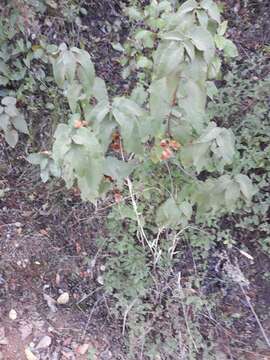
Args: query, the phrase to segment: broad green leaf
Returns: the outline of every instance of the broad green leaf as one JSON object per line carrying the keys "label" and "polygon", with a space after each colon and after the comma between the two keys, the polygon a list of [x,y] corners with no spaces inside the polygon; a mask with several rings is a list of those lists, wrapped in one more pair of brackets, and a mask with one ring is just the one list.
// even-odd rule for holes
{"label": "broad green leaf", "polygon": [[134,38],[138,41],[141,41],[144,47],[147,48],[153,48],[154,44],[154,34],[152,31],[146,30],[142,29],[144,30],[140,30],[135,34]]}
{"label": "broad green leaf", "polygon": [[141,20],[142,16],[141,12],[135,7],[133,6],[129,6],[127,9],[127,15],[133,20]]}
{"label": "broad green leaf", "polygon": [[167,79],[164,77],[161,79],[153,81],[150,87],[150,104],[149,102],[151,116],[154,118],[163,120],[170,112],[172,99],[168,87]]}
{"label": "broad green leaf", "polygon": [[185,35],[183,34],[179,31],[178,30],[174,30],[174,31],[167,32],[161,35],[161,39],[165,40],[176,41],[181,41],[181,42],[185,39]]}
{"label": "broad green leaf", "polygon": [[19,131],[26,134],[29,134],[28,127],[24,117],[22,114],[19,114],[18,116],[10,118],[10,120],[15,128]]}
{"label": "broad green leaf", "polygon": [[189,1],[185,1],[180,7],[179,6],[178,13],[182,15],[194,10],[198,5],[197,1],[193,0],[187,0]]}
{"label": "broad green leaf", "polygon": [[203,10],[202,9],[198,9],[196,12],[199,22],[202,27],[207,28],[209,19],[207,13]]}
{"label": "broad green leaf", "polygon": [[94,133],[93,134],[89,128],[82,127],[84,128],[79,128],[72,137],[73,142],[74,142],[79,145],[83,145],[87,150],[91,152],[91,156],[93,157],[97,155],[100,155],[104,152],[102,152],[100,144],[97,139]]}
{"label": "broad green leaf", "polygon": [[211,122],[208,127],[204,130],[201,136],[199,137],[198,142],[202,143],[211,142],[211,141],[216,139],[219,134],[223,131],[223,128],[217,127],[215,123]]}
{"label": "broad green leaf", "polygon": [[139,56],[136,63],[137,68],[146,68],[151,69],[152,65],[153,65],[152,61],[147,58],[148,57],[143,56]]}
{"label": "broad green leaf", "polygon": [[94,84],[95,76],[95,71],[94,66],[91,60],[91,58],[88,52],[84,50],[73,47],[71,50],[75,55],[76,61],[81,65],[78,69],[78,74],[79,80],[80,80],[87,95],[91,95],[92,91],[92,88]]}
{"label": "broad green leaf", "polygon": [[54,135],[55,139],[55,141],[53,145],[53,158],[56,162],[57,164],[61,164],[63,161],[64,155],[70,150],[71,142],[71,132],[72,130],[65,124],[59,124],[56,130]]}
{"label": "broad green leaf", "polygon": [[133,100],[122,97],[116,97],[113,102],[113,109],[117,108],[118,109],[128,115],[138,117],[142,116],[144,113],[144,112],[140,106],[133,101]]}
{"label": "broad green leaf", "polygon": [[1,130],[7,131],[8,128],[10,124],[10,118],[7,114],[3,114],[3,112],[0,116],[0,129],[3,129]]}
{"label": "broad green leaf", "polygon": [[91,123],[92,121],[95,125],[96,123],[100,124],[110,112],[110,106],[106,99],[102,101],[100,101],[90,112],[85,114],[85,119]]}
{"label": "broad green leaf", "polygon": [[208,66],[208,79],[216,79],[220,71],[221,67],[221,61],[219,57],[215,56],[211,62]]}
{"label": "broad green leaf", "polygon": [[1,104],[5,106],[10,106],[14,107],[16,106],[16,102],[17,102],[16,98],[9,96],[4,97],[1,101]]}
{"label": "broad green leaf", "polygon": [[206,97],[206,89],[201,87],[199,83],[192,80],[192,79],[188,79],[179,83],[179,88],[177,94],[178,101],[179,105],[185,112],[184,117],[185,121],[192,125],[193,128],[198,131],[201,131],[203,124],[205,115]]}
{"label": "broad green leaf", "polygon": [[41,170],[40,175],[42,182],[44,182],[44,183],[48,181],[50,173],[49,175],[49,167],[45,167],[45,168]]}
{"label": "broad green leaf", "polygon": [[239,199],[240,195],[240,188],[239,184],[235,183],[231,183],[227,188],[225,191],[225,201],[227,209],[232,211],[235,206],[236,201]]}
{"label": "broad green leaf", "polygon": [[171,73],[175,73],[179,72],[180,68],[179,67],[182,62],[184,58],[184,49],[183,45],[178,43],[174,41],[167,43],[161,43],[158,48],[154,55],[154,69],[157,79],[170,75]]}
{"label": "broad green leaf", "polygon": [[1,73],[7,77],[8,79],[10,75],[10,70],[6,63],[4,61],[0,60],[0,73]]}
{"label": "broad green leaf", "polygon": [[159,226],[161,227],[166,226],[175,226],[181,223],[182,217],[183,217],[182,212],[177,205],[174,199],[172,198],[168,198],[157,210],[156,221]]}
{"label": "broad green leaf", "polygon": [[16,130],[12,129],[7,129],[5,132],[5,139],[7,142],[11,147],[15,147],[16,143],[17,145],[18,139],[18,132]]}
{"label": "broad green leaf", "polygon": [[44,157],[45,156],[39,153],[33,153],[29,155],[28,154],[27,161],[34,165],[39,165],[41,161]]}
{"label": "broad green leaf", "polygon": [[225,56],[230,57],[237,57],[238,55],[238,51],[236,46],[231,40],[227,39],[226,40],[225,45],[223,49],[224,53]]}
{"label": "broad green leaf", "polygon": [[184,166],[188,167],[192,165],[196,168],[197,173],[200,173],[203,169],[208,167],[210,161],[209,152],[209,144],[207,143],[195,143],[197,144],[188,145],[182,148],[180,154],[181,160]]}
{"label": "broad green leaf", "polygon": [[5,108],[5,112],[8,116],[13,117],[19,116],[18,115],[19,113],[16,107],[16,106],[9,104],[11,105],[7,105]]}
{"label": "broad green leaf", "polygon": [[216,138],[217,146],[218,144],[220,154],[225,161],[229,163],[231,163],[233,161],[234,153],[235,155],[234,141],[234,137],[231,131],[227,130],[228,129],[223,129],[223,130]]}
{"label": "broad green leaf", "polygon": [[214,82],[215,81],[207,81],[207,95],[212,101],[217,94],[218,94],[218,90]]}
{"label": "broad green leaf", "polygon": [[73,81],[70,85],[67,86],[66,92],[66,96],[72,113],[76,113],[76,112],[78,105],[78,101],[81,93],[82,87],[77,81]]}
{"label": "broad green leaf", "polygon": [[189,56],[191,61],[193,61],[195,57],[195,51],[194,46],[190,41],[186,40],[184,42],[183,40],[184,47],[188,55]]}
{"label": "broad green leaf", "polygon": [[98,77],[96,77],[94,82],[93,89],[93,95],[97,100],[99,102],[104,101],[109,102],[108,95],[105,82],[104,81],[104,80]]}
{"label": "broad green leaf", "polygon": [[104,170],[104,174],[111,177],[115,180],[116,180],[119,185],[121,185],[121,184],[125,178],[129,176],[133,170],[134,170],[135,166],[133,163],[121,161],[114,157],[108,156],[110,157],[106,157],[105,161]]}
{"label": "broad green leaf", "polygon": [[217,32],[218,35],[223,36],[224,36],[225,33],[227,29],[228,21],[223,21],[219,26]]}
{"label": "broad green leaf", "polygon": [[208,13],[211,18],[219,23],[220,23],[220,12],[218,7],[216,3],[212,0],[202,0],[201,5],[201,7],[208,11]]}
{"label": "broad green leaf", "polygon": [[204,53],[204,57],[207,63],[209,63],[213,58],[215,53],[214,40],[211,34],[208,30],[201,26],[195,26],[190,30],[189,35],[191,39],[191,40],[198,50],[203,51]]}
{"label": "broad green leaf", "polygon": [[120,52],[124,52],[125,50],[121,44],[122,43],[117,42],[119,43],[112,43],[112,45],[111,45],[113,49]]}
{"label": "broad green leaf", "polygon": [[238,52],[237,48],[233,42],[231,40],[227,39],[223,36],[219,35],[215,35],[215,43],[218,49],[224,51],[224,55],[227,57],[234,57],[238,56]]}
{"label": "broad green leaf", "polygon": [[235,180],[239,183],[241,192],[243,194],[247,201],[251,201],[252,198],[257,191],[255,186],[252,183],[249,177],[245,175],[241,174],[239,174],[235,176]]}
{"label": "broad green leaf", "polygon": [[180,203],[179,208],[185,216],[188,219],[186,220],[190,220],[190,219],[192,215],[192,206],[189,202],[185,201],[184,201]]}
{"label": "broad green leaf", "polygon": [[148,94],[147,92],[142,85],[139,84],[138,86],[133,89],[131,96],[131,100],[135,101],[135,103],[139,104],[141,107],[144,104],[148,96]]}

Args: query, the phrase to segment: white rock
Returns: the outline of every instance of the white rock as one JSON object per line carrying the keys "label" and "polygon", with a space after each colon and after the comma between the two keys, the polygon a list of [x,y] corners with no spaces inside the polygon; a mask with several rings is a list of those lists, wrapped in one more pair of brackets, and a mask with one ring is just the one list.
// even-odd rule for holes
{"label": "white rock", "polygon": [[11,309],[9,313],[9,319],[13,321],[17,319],[17,314],[16,310],[12,309]]}
{"label": "white rock", "polygon": [[61,305],[66,304],[69,302],[69,293],[65,292],[63,293],[58,297],[57,302],[57,303]]}
{"label": "white rock", "polygon": [[25,355],[27,360],[38,360],[38,358],[33,354],[29,348],[26,348],[25,351]]}
{"label": "white rock", "polygon": [[51,338],[52,337],[50,337],[46,335],[46,336],[43,337],[39,342],[36,347],[37,350],[46,348],[50,346],[52,341]]}

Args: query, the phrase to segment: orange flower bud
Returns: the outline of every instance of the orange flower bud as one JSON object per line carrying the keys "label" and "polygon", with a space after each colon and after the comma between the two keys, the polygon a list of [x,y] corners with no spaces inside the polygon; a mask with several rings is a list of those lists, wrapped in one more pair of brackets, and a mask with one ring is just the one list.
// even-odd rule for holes
{"label": "orange flower bud", "polygon": [[169,146],[174,150],[179,150],[179,149],[181,146],[181,144],[175,140],[170,140],[169,142]]}
{"label": "orange flower bud", "polygon": [[165,148],[165,151],[164,149],[161,156],[161,160],[166,160],[173,156],[173,155],[172,151],[168,148]]}
{"label": "orange flower bud", "polygon": [[83,128],[83,124],[81,120],[76,120],[74,124],[74,127],[77,129],[81,128],[82,126]]}

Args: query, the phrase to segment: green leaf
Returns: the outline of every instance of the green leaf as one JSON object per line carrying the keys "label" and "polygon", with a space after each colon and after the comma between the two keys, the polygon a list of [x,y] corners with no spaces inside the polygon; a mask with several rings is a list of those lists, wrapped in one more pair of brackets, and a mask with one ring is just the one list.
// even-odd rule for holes
{"label": "green leaf", "polygon": [[172,73],[176,73],[180,71],[179,67],[182,62],[184,58],[184,49],[183,45],[178,43],[174,41],[167,43],[161,43],[156,51],[154,55],[154,69],[157,80]]}
{"label": "green leaf", "polygon": [[16,107],[16,106],[9,104],[11,105],[6,106],[5,108],[5,112],[8,116],[13,117],[17,116],[19,113]]}
{"label": "green leaf", "polygon": [[93,95],[97,100],[99,102],[104,101],[109,102],[108,95],[105,82],[104,81],[104,80],[98,77],[96,77],[94,82],[93,89]]}
{"label": "green leaf", "polygon": [[232,211],[235,206],[236,201],[239,199],[240,195],[240,188],[239,184],[235,183],[231,183],[230,186],[227,187],[225,191],[225,201],[227,209]]}
{"label": "green leaf", "polygon": [[181,222],[182,218],[182,212],[177,205],[174,199],[173,198],[169,198],[157,209],[156,220],[157,224],[161,227],[168,226],[176,226]]}
{"label": "green leaf", "polygon": [[85,119],[90,122],[92,122],[97,125],[98,124],[100,124],[106,117],[109,113],[110,111],[110,107],[108,102],[106,101],[108,100],[102,100],[104,101],[100,101],[90,112],[85,115]]}
{"label": "green leaf", "polygon": [[231,40],[227,39],[226,40],[225,45],[223,49],[224,53],[225,56],[230,57],[237,57],[238,55],[238,51],[236,46]]}
{"label": "green leaf", "polygon": [[234,138],[233,134],[230,130],[224,129],[223,129],[221,133],[216,137],[216,141],[219,148],[219,152],[222,157],[227,163],[232,163],[235,152],[234,143]]}
{"label": "green leaf", "polygon": [[201,26],[195,26],[190,30],[189,35],[193,43],[196,47],[199,50],[204,52],[204,56],[207,63],[209,63],[213,58],[215,53],[214,40],[211,34],[208,30]]}
{"label": "green leaf", "polygon": [[195,57],[195,51],[194,46],[190,41],[186,40],[184,42],[183,40],[184,47],[188,55],[189,56],[191,61],[193,61]]}
{"label": "green leaf", "polygon": [[220,71],[221,67],[221,59],[216,56],[215,56],[210,64],[209,63],[208,70],[208,79],[216,79]]}
{"label": "green leaf", "polygon": [[219,26],[217,32],[218,35],[223,36],[224,36],[225,33],[227,29],[228,21],[223,21]]}
{"label": "green leaf", "polygon": [[147,58],[148,57],[143,56],[139,56],[136,63],[136,67],[139,68],[146,68],[151,69],[152,65],[153,65],[152,61]]}
{"label": "green leaf", "polygon": [[2,105],[6,106],[10,106],[14,107],[16,106],[16,102],[17,102],[16,98],[9,96],[4,97],[1,101]]}
{"label": "green leaf", "polygon": [[94,84],[95,76],[95,71],[94,66],[91,60],[91,58],[88,52],[84,50],[73,47],[71,50],[75,56],[77,62],[81,65],[78,70],[78,74],[79,80],[80,80],[87,95],[90,96],[92,92],[92,88]]}
{"label": "green leaf", "polygon": [[97,139],[94,133],[93,134],[89,128],[86,128],[82,127],[84,128],[79,128],[76,132],[72,137],[72,139],[76,144],[85,146],[86,149],[91,152],[91,156],[101,155],[103,153],[100,144]]}
{"label": "green leaf", "polygon": [[82,87],[76,80],[69,85],[67,87],[66,92],[66,96],[68,100],[69,105],[72,112],[72,113],[76,113],[76,112],[78,105],[79,98],[81,93]]}
{"label": "green leaf", "polygon": [[44,158],[44,155],[39,153],[33,153],[29,155],[28,154],[27,161],[34,165],[39,165]]}
{"label": "green leaf", "polygon": [[124,52],[125,50],[122,45],[118,42],[119,43],[112,43],[112,45],[111,45],[113,49],[120,52]]}
{"label": "green leaf", "polygon": [[179,83],[179,88],[177,94],[179,105],[184,111],[184,118],[196,131],[201,131],[204,122],[206,101],[206,89],[202,87],[199,83],[194,81],[191,79],[187,79]]}
{"label": "green leaf", "polygon": [[133,20],[141,20],[142,16],[141,12],[135,7],[133,6],[129,6],[127,9],[127,15]]}
{"label": "green leaf", "polygon": [[16,143],[17,145],[18,139],[18,132],[15,130],[13,129],[9,130],[9,129],[5,131],[5,139],[7,142],[11,147],[15,147]]}
{"label": "green leaf", "polygon": [[178,14],[185,14],[194,10],[198,5],[197,1],[193,0],[190,0],[186,1],[180,6],[178,10]]}
{"label": "green leaf", "polygon": [[245,175],[241,174],[239,174],[235,176],[235,180],[239,183],[241,192],[244,196],[246,199],[246,200],[250,202],[252,198],[255,194],[257,191],[256,187],[253,185],[249,177]]}
{"label": "green leaf", "polygon": [[220,12],[218,7],[216,3],[212,0],[203,0],[201,3],[201,7],[208,11],[209,16],[214,20],[219,23],[220,23]]}
{"label": "green leaf", "polygon": [[54,161],[50,159],[49,164],[49,169],[51,174],[55,177],[60,177],[61,175],[61,170]]}
{"label": "green leaf", "polygon": [[143,46],[146,48],[153,48],[154,44],[154,33],[148,30],[146,30],[142,29],[144,30],[140,30],[135,34],[134,38],[138,41],[142,42]]}
{"label": "green leaf", "polygon": [[106,157],[105,161],[104,170],[104,174],[111,177],[115,180],[117,181],[118,185],[121,185],[124,179],[130,175],[133,170],[134,170],[135,166],[133,163],[121,161],[114,157]]}
{"label": "green leaf", "polygon": [[196,12],[199,22],[202,27],[207,28],[209,19],[207,13],[203,10],[202,9],[198,9]]}
{"label": "green leaf", "polygon": [[3,114],[3,112],[0,116],[0,128],[5,131],[7,131],[8,128],[10,124],[10,118],[7,114]]}
{"label": "green leaf", "polygon": [[19,131],[26,134],[29,134],[28,127],[24,117],[21,113],[20,115],[19,115],[15,117],[10,118],[10,120],[15,128]]}
{"label": "green leaf", "polygon": [[217,97],[218,91],[218,90],[214,82],[215,81],[208,81],[207,84],[207,95],[212,101],[216,95]]}
{"label": "green leaf", "polygon": [[151,115],[153,118],[162,120],[170,113],[171,107],[171,103],[172,99],[169,92],[167,80],[164,76],[162,79],[157,80],[153,81],[150,87],[150,109]]}

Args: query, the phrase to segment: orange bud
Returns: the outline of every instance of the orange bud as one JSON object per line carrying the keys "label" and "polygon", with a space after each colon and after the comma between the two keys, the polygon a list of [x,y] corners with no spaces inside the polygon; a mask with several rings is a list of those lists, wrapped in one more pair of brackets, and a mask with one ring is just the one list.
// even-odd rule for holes
{"label": "orange bud", "polygon": [[169,143],[169,145],[172,149],[177,150],[181,147],[181,144],[175,140],[170,140]]}
{"label": "orange bud", "polygon": [[116,203],[120,203],[122,200],[122,195],[118,192],[117,191],[114,195],[114,198]]}
{"label": "orange bud", "polygon": [[78,120],[76,120],[74,124],[74,126],[77,130],[78,129],[82,127],[83,127],[83,125],[82,121]]}
{"label": "orange bud", "polygon": [[83,119],[82,124],[85,128],[86,127],[88,126],[88,122],[84,120]]}
{"label": "orange bud", "polygon": [[162,141],[161,139],[160,145],[161,147],[166,148],[168,145],[168,141],[164,139]]}
{"label": "orange bud", "polygon": [[166,160],[173,156],[173,155],[172,151],[168,148],[165,148],[165,151],[164,149],[161,156],[161,160]]}

